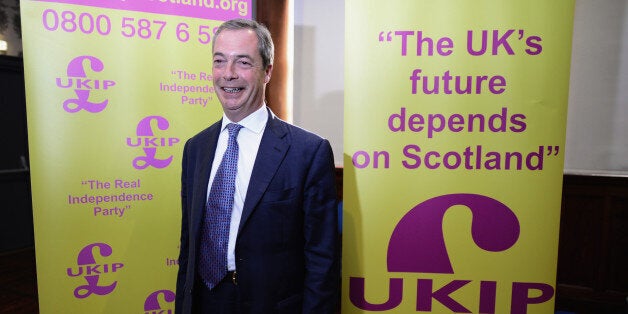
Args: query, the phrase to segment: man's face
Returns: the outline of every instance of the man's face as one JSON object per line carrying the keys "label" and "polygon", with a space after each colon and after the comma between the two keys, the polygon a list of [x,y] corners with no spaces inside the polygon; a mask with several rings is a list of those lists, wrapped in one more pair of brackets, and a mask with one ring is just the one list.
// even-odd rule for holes
{"label": "man's face", "polygon": [[234,122],[238,122],[256,110],[260,108],[264,101],[265,85],[270,79],[272,68],[271,64],[264,70],[262,59],[257,48],[258,40],[253,30],[248,29],[236,30],[224,29],[215,39],[213,50],[213,63],[212,72],[215,91],[228,118]]}

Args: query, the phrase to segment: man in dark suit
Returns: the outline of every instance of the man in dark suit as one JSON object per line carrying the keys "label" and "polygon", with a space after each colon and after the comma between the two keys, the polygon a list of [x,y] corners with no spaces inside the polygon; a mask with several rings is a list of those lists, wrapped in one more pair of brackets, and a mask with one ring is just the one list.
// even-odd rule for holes
{"label": "man in dark suit", "polygon": [[[279,119],[265,106],[265,88],[272,74],[274,48],[270,34],[264,26],[250,20],[231,20],[220,26],[214,38],[212,72],[215,91],[223,107],[223,119],[188,140],[184,149],[182,164],[182,219],[180,253],[175,308],[176,313],[302,313],[323,314],[335,312],[339,286],[339,255],[337,231],[337,207],[333,155],[328,141]],[[226,256],[211,258],[203,251],[215,241],[213,234],[216,224],[207,227],[206,222],[211,219],[215,177],[223,158],[231,152],[230,124],[238,124],[237,141],[237,168],[233,200],[229,196],[230,219],[227,223],[229,237]],[[205,275],[206,269],[217,266],[225,275],[215,282]]]}

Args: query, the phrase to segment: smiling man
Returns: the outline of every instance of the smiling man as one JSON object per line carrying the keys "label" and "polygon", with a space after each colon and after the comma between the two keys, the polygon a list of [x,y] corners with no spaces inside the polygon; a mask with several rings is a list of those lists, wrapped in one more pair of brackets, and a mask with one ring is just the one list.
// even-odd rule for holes
{"label": "smiling man", "polygon": [[265,88],[272,75],[274,47],[269,31],[257,22],[239,19],[226,22],[219,27],[214,37],[212,71],[215,91],[223,109],[223,118],[187,141],[183,152],[181,189],[182,203],[181,240],[177,284],[176,313],[310,313],[323,314],[335,312],[339,286],[339,265],[337,227],[337,206],[333,157],[329,141],[278,119],[265,104]]}

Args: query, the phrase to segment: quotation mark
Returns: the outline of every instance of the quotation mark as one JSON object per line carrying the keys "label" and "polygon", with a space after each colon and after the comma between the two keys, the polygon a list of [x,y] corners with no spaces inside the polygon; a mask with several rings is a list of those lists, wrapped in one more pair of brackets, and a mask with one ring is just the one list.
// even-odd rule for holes
{"label": "quotation mark", "polygon": [[560,150],[560,146],[547,146],[548,152],[547,151],[547,156],[551,156],[552,155],[557,156],[559,154]]}
{"label": "quotation mark", "polygon": [[382,42],[384,41],[384,34],[386,34],[386,41],[390,42],[391,40],[392,42],[392,31],[390,31],[387,33],[383,31],[379,33],[379,41]]}

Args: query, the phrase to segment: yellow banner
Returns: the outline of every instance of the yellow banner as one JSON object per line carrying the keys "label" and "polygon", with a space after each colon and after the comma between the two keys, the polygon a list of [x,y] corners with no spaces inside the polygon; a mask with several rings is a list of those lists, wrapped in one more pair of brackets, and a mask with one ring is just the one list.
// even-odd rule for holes
{"label": "yellow banner", "polygon": [[82,0],[38,1],[21,1],[32,190],[40,313],[169,313],[173,312],[180,225],[180,163],[184,141],[220,117],[222,111],[214,93],[211,75],[211,38],[221,20],[237,17],[251,18],[251,1],[202,1],[195,8],[189,2]]}
{"label": "yellow banner", "polygon": [[553,313],[567,105],[574,1],[488,1],[377,1],[347,0],[346,5],[344,188],[342,314],[378,311],[394,313]]}

